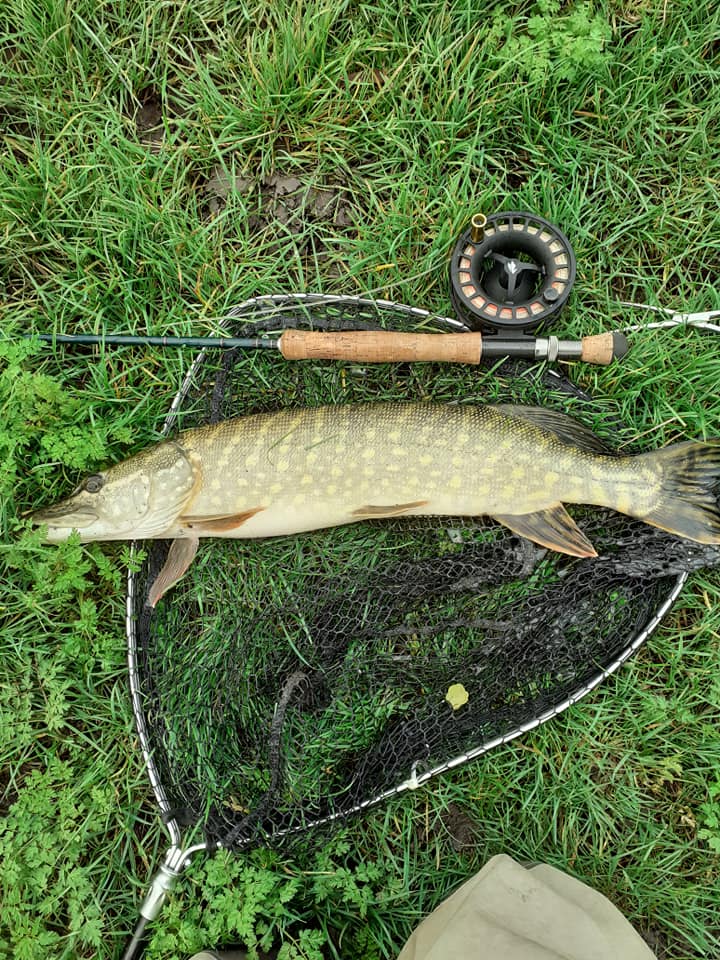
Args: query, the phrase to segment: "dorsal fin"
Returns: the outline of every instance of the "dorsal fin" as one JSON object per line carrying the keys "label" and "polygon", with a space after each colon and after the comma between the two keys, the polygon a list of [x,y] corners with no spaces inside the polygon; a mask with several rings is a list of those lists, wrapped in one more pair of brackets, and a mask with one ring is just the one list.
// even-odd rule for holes
{"label": "dorsal fin", "polygon": [[523,419],[542,429],[551,432],[562,442],[592,453],[613,456],[617,454],[602,441],[592,430],[568,415],[560,412],[540,407],[506,404],[494,405],[494,409],[508,416]]}

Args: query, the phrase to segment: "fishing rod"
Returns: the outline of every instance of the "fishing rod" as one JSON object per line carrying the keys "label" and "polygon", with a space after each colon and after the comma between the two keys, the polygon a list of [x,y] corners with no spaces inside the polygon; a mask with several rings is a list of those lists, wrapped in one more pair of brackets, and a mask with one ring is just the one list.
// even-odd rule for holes
{"label": "fishing rod", "polygon": [[627,352],[627,342],[623,334],[609,333],[585,337],[579,341],[561,340],[554,336],[525,338],[490,336],[477,332],[455,333],[412,333],[391,331],[355,330],[329,332],[294,329],[287,329],[278,337],[193,337],[171,336],[63,334],[36,334],[31,336],[44,342],[85,345],[141,345],[167,348],[176,347],[256,350],[276,350],[287,360],[321,359],[360,362],[436,362],[478,364],[483,359],[511,357],[541,360],[578,360],[595,364],[607,364]]}

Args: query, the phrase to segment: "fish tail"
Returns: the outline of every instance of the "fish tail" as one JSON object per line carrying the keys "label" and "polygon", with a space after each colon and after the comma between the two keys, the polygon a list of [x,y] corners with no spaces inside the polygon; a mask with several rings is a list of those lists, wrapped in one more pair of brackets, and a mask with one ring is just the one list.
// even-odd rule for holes
{"label": "fish tail", "polygon": [[658,472],[660,483],[659,497],[653,509],[641,518],[646,522],[679,536],[701,543],[720,543],[720,512],[718,498],[720,491],[720,441],[700,442],[688,441],[674,444],[644,456]]}

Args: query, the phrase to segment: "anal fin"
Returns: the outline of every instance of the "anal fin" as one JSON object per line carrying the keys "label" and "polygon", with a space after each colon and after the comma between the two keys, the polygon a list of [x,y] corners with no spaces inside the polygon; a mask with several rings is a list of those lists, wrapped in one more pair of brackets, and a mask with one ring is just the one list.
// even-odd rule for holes
{"label": "anal fin", "polygon": [[371,519],[388,518],[401,515],[409,510],[427,505],[429,500],[420,500],[412,502],[400,504],[378,505],[364,505],[352,511],[351,516],[360,519]]}
{"label": "anal fin", "polygon": [[550,549],[577,557],[587,558],[597,556],[595,549],[576,524],[563,505],[559,503],[544,510],[524,515],[493,515],[494,519],[510,529],[515,533]]}
{"label": "anal fin", "polygon": [[146,604],[154,608],[165,593],[180,580],[191,564],[197,552],[199,540],[196,536],[184,539],[174,539],[171,545],[164,565],[151,585]]}

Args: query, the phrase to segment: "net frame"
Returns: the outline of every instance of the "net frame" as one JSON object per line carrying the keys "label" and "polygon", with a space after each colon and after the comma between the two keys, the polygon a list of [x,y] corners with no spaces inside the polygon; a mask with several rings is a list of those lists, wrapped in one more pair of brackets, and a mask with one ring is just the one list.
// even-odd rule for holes
{"label": "net frame", "polygon": [[[572,694],[531,720],[428,769],[419,770],[420,763],[415,763],[402,781],[347,809],[309,821],[300,828],[280,830],[273,834],[273,840],[282,840],[290,834],[307,831],[362,812],[396,795],[418,788],[434,778],[479,758],[491,750],[531,731],[562,713],[588,695],[632,657],[653,633],[676,601],[688,577],[687,571],[675,574],[667,593],[642,628],[630,639],[621,653],[610,664],[599,670]],[[131,562],[127,580],[126,614],[127,655],[131,700],[140,747],[151,788],[170,842],[163,865],[155,879],[141,912],[145,922],[156,916],[169,889],[197,853],[220,849],[224,843],[203,841],[185,844],[185,831],[172,806],[153,755],[152,738],[143,708],[143,680],[138,654],[138,641],[136,627],[137,575]],[[353,307],[360,314],[366,311],[371,325],[378,312],[401,316],[420,328],[459,332],[469,330],[461,321],[393,301],[369,299],[347,296],[292,293],[251,298],[229,312],[228,321],[241,316],[268,320],[279,318],[281,327],[286,324],[285,311],[301,309],[310,317],[314,308],[322,310]],[[195,357],[172,403],[161,429],[165,436],[175,426],[181,406],[202,367],[208,350],[203,350]],[[250,840],[230,844],[235,851],[250,846]],[[714,325],[700,322],[691,325],[716,331]],[[548,369],[548,374],[559,382],[565,380],[556,372]],[[672,325],[673,321],[665,321],[661,324],[645,324],[649,327]],[[133,542],[130,554],[136,555],[140,545]],[[685,323],[684,317],[673,325]]]}

